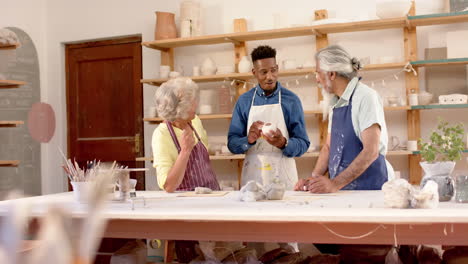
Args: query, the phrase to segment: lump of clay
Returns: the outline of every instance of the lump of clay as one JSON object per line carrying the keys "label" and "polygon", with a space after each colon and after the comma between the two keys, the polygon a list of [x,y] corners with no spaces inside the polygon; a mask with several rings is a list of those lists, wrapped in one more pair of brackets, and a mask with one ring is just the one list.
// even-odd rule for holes
{"label": "lump of clay", "polygon": [[266,194],[261,185],[254,181],[249,181],[247,184],[242,187],[239,194],[240,196],[240,200],[246,202],[253,202],[266,199]]}
{"label": "lump of clay", "polygon": [[438,187],[437,183],[431,180],[428,180],[426,184],[424,186],[422,190],[413,190],[411,202],[411,206],[414,208],[428,209],[437,208],[439,203],[439,196]]}
{"label": "lump of clay", "polygon": [[196,187],[195,190],[195,194],[209,194],[213,192],[213,190],[209,188],[205,187]]}
{"label": "lump of clay", "polygon": [[274,132],[278,129],[277,128],[276,124],[268,123],[267,123],[263,125],[262,129],[262,133],[265,135],[269,136]]}
{"label": "lump of clay", "polygon": [[386,207],[395,208],[409,208],[411,199],[411,192],[413,187],[404,179],[397,179],[386,182],[382,187],[382,190],[384,194],[384,203]]}
{"label": "lump of clay", "polygon": [[270,200],[282,200],[284,196],[285,190],[285,184],[281,183],[278,179],[276,179],[264,189],[267,195],[267,199]]}

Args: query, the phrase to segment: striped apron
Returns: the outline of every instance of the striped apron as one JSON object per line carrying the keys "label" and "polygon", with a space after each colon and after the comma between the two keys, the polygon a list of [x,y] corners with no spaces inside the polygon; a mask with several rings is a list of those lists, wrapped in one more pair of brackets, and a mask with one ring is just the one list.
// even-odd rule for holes
{"label": "striped apron", "polygon": [[[216,178],[216,176],[211,166],[208,152],[206,148],[203,144],[197,132],[189,122],[189,125],[194,132],[198,140],[198,142],[191,151],[187,165],[184,177],[180,185],[176,190],[181,191],[193,191],[197,187],[205,187],[209,188],[213,190],[220,190],[220,187]],[[179,154],[181,150],[180,145],[173,128],[171,122],[166,122],[168,129],[176,147]]]}
{"label": "striped apron", "polygon": [[[220,187],[216,178],[216,176],[211,166],[208,152],[206,148],[203,144],[197,132],[189,122],[189,124],[197,137],[198,142],[191,151],[184,176],[183,180],[176,190],[179,191],[192,191],[197,187],[207,187],[213,190],[220,190]],[[195,249],[195,248],[199,241],[189,241],[175,240],[175,250],[179,263],[188,263],[199,255]],[[171,123],[167,121],[166,123],[171,136],[179,154],[181,149],[181,148]]]}

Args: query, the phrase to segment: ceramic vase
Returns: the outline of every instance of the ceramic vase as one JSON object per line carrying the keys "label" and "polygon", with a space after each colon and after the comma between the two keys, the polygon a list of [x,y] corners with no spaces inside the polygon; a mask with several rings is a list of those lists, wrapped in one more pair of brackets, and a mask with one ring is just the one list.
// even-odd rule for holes
{"label": "ceramic vase", "polygon": [[176,38],[177,38],[177,31],[175,23],[175,17],[173,13],[165,12],[161,12],[157,11],[156,14],[156,19],[155,36],[155,40],[169,39]]}
{"label": "ceramic vase", "polygon": [[384,19],[392,18],[405,17],[408,13],[411,7],[411,0],[377,0],[376,3],[376,13],[379,18]]}
{"label": "ceramic vase", "polygon": [[201,67],[201,71],[202,75],[214,75],[216,72],[217,68],[215,62],[210,58],[206,58],[203,62]]}
{"label": "ceramic vase", "polygon": [[247,56],[243,56],[238,65],[238,72],[241,73],[247,73],[251,71],[252,69],[252,65]]}
{"label": "ceramic vase", "polygon": [[454,184],[452,179],[450,175],[455,167],[455,162],[439,162],[433,163],[421,162],[420,164],[423,169],[425,174],[421,182],[421,187],[424,187],[427,181],[432,180],[437,183],[438,187],[439,197],[439,201],[450,201],[454,194]]}

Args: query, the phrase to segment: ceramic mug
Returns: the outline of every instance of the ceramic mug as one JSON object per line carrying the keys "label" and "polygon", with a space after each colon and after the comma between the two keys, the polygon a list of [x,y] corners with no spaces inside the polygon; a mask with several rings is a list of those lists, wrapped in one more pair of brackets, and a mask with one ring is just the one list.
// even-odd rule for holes
{"label": "ceramic mug", "polygon": [[410,151],[416,151],[418,150],[417,141],[415,140],[408,140],[407,145],[407,150]]}
{"label": "ceramic mug", "polygon": [[157,116],[157,108],[155,106],[151,106],[150,108],[149,106],[148,113],[148,117],[152,118]]}
{"label": "ceramic mug", "polygon": [[410,94],[408,95],[409,99],[409,105],[413,106],[418,105],[418,94]]}
{"label": "ceramic mug", "polygon": [[195,76],[200,76],[200,67],[198,66],[194,66],[193,69],[193,71],[192,75]]}
{"label": "ceramic mug", "polygon": [[165,65],[161,65],[159,70],[160,78],[168,78],[169,76],[170,70],[170,66]]}
{"label": "ceramic mug", "polygon": [[288,59],[283,61],[283,69],[288,70],[296,69],[296,61],[292,59]]}

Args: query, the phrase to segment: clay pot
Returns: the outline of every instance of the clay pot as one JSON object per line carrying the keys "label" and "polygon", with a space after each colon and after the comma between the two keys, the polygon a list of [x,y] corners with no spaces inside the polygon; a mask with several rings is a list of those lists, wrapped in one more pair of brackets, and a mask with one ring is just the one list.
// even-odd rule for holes
{"label": "clay pot", "polygon": [[177,38],[177,31],[175,21],[175,15],[172,13],[166,12],[162,12],[156,11],[158,12],[155,12],[157,17],[156,21],[155,34],[155,40],[169,39],[176,38]]}
{"label": "clay pot", "polygon": [[249,60],[247,56],[243,56],[238,65],[238,72],[241,73],[247,73],[251,71],[252,69],[252,64]]}

